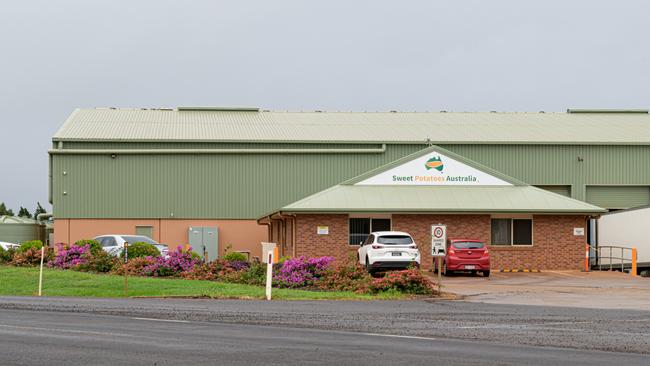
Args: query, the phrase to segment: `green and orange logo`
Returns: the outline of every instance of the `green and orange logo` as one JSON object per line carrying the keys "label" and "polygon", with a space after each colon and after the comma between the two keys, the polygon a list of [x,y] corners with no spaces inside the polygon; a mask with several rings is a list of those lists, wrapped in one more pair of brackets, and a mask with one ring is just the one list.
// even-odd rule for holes
{"label": "green and orange logo", "polygon": [[434,169],[435,169],[441,172],[443,171],[444,165],[440,157],[436,156],[431,158],[425,163],[425,167],[427,170]]}

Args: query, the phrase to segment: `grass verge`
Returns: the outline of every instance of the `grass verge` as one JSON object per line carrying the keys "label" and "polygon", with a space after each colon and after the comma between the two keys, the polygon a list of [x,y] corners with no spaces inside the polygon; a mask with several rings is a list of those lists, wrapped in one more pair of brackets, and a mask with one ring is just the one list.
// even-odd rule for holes
{"label": "grass verge", "polygon": [[[208,281],[138,277],[128,277],[129,297],[206,297],[220,299],[263,299],[265,295],[264,287]],[[105,297],[124,297],[124,277],[120,276],[79,272],[44,268],[43,296]],[[33,296],[37,294],[38,288],[38,268],[26,267],[0,266],[0,296]],[[294,300],[351,300],[396,299],[407,297],[397,292],[389,292],[376,295],[357,294],[353,292],[334,292],[281,289],[273,288],[273,299]]]}

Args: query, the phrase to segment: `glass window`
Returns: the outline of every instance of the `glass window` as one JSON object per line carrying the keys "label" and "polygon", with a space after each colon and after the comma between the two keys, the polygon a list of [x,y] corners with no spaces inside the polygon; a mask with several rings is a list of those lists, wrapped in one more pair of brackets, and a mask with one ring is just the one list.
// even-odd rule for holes
{"label": "glass window", "polygon": [[367,218],[349,218],[349,245],[358,245],[363,242],[365,242],[368,236],[371,232],[386,231],[391,231],[391,219]]}
{"label": "glass window", "polygon": [[102,247],[110,247],[117,246],[116,240],[112,237],[105,237],[101,239],[101,243],[100,241]]}
{"label": "glass window", "polygon": [[365,242],[364,241],[364,245],[368,245],[373,243],[374,241],[374,235],[369,235]]}
{"label": "glass window", "polygon": [[491,219],[491,227],[492,245],[532,245],[532,219]]}
{"label": "glass window", "polygon": [[133,244],[138,242],[142,242],[150,244],[158,244],[157,242],[145,236],[122,236],[123,239],[130,244]]}
{"label": "glass window", "polygon": [[484,247],[484,243],[480,242],[454,242],[452,247],[459,249],[480,249]]}
{"label": "glass window", "polygon": [[377,241],[377,242],[381,244],[394,245],[403,245],[412,244],[413,242],[412,238],[410,236],[402,235],[381,235],[383,236],[378,236]]}
{"label": "glass window", "polygon": [[371,231],[370,230],[370,218],[349,218],[349,244],[354,245],[358,245],[366,240]]}
{"label": "glass window", "polygon": [[390,231],[391,229],[391,220],[389,219],[371,219],[371,232],[386,231]]}
{"label": "glass window", "polygon": [[491,219],[491,235],[492,245],[511,245],[511,219]]}
{"label": "glass window", "polygon": [[513,239],[512,241],[513,245],[532,245],[532,220],[528,219],[513,219],[513,225],[512,223],[513,231]]}

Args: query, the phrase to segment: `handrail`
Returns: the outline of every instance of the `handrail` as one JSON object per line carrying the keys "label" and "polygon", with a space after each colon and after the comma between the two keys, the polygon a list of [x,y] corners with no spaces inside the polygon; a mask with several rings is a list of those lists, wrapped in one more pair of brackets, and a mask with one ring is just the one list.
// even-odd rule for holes
{"label": "handrail", "polygon": [[[590,268],[598,268],[598,270],[603,270],[603,268],[610,270],[618,270],[620,265],[621,273],[627,267],[635,271],[636,269],[636,248],[619,246],[605,245],[592,246],[587,243],[588,253],[588,258],[590,261]],[[595,262],[591,260],[595,258]],[[631,274],[636,275],[636,272]]]}

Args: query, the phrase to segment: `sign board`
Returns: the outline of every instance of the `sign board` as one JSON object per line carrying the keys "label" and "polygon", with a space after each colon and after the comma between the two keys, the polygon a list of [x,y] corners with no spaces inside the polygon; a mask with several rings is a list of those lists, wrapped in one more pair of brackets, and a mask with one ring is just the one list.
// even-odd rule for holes
{"label": "sign board", "polygon": [[317,235],[328,235],[329,233],[329,227],[327,226],[318,226],[317,229]]}
{"label": "sign board", "polygon": [[584,236],[584,228],[573,228],[573,235],[576,236]]}
{"label": "sign board", "polygon": [[432,240],[431,245],[431,256],[445,256],[446,241],[447,237],[446,232],[446,225],[431,225],[431,236]]}
{"label": "sign board", "polygon": [[446,185],[494,185],[511,186],[512,184],[494,176],[437,152],[434,151],[430,153],[419,157],[393,168],[366,179],[355,185],[422,185],[427,186]]}

